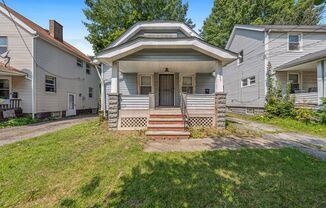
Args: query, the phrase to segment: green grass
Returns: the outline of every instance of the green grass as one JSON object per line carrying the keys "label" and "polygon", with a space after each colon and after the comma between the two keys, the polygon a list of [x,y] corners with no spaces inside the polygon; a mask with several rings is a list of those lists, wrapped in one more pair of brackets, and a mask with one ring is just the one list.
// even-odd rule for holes
{"label": "green grass", "polygon": [[33,119],[30,117],[20,117],[18,118],[14,118],[4,121],[0,122],[0,128],[5,128],[10,127],[21,126],[31,124],[38,123],[43,121],[45,120],[37,119]]}
{"label": "green grass", "polygon": [[264,116],[255,116],[243,115],[232,114],[228,115],[231,117],[235,117],[244,119],[259,122],[257,123],[271,124],[289,131],[302,133],[309,134],[315,136],[326,138],[326,125],[309,123],[306,124],[305,122],[299,121],[289,118],[268,118]]}
{"label": "green grass", "polygon": [[182,153],[143,153],[143,145],[146,140],[138,133],[111,133],[95,121],[91,121],[65,130],[9,145],[0,147],[0,207],[130,207],[326,207],[326,162],[315,159],[294,149],[260,150],[218,151]]}

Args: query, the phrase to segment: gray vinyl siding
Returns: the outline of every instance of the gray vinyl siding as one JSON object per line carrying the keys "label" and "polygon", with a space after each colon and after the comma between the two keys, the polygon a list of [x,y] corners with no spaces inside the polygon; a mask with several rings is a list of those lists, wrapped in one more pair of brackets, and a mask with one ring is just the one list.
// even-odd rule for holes
{"label": "gray vinyl siding", "polygon": [[[301,86],[300,86],[302,90],[309,90],[309,88],[317,88],[317,72],[315,71],[301,71],[303,72],[297,71],[291,71],[291,73],[299,73],[299,75],[301,82]],[[288,76],[288,72],[277,72],[276,75],[277,80],[278,80],[281,85],[283,92],[284,93],[285,93],[287,82]]]}
{"label": "gray vinyl siding", "polygon": [[196,89],[195,93],[198,94],[205,94],[205,89],[209,89],[210,94],[213,94],[215,91],[215,77],[211,74],[213,73],[197,73],[196,76]]}
{"label": "gray vinyl siding", "polygon": [[[235,61],[224,67],[223,66],[224,84],[224,90],[227,95],[227,106],[246,107],[263,107],[265,100],[265,66],[264,53],[265,49],[264,42],[264,32],[244,30],[242,29],[237,29],[235,35],[235,36],[230,46],[229,50],[236,52],[244,51],[244,62],[238,65],[238,61]],[[255,75],[256,79],[256,84],[252,86],[246,87],[241,87],[241,80]]]}
{"label": "gray vinyl siding", "polygon": [[[10,66],[11,66],[25,72],[31,76],[32,74],[32,69],[33,61],[31,56],[28,50],[32,51],[33,39],[32,35],[22,28],[19,29],[27,45],[27,49],[23,41],[19,35],[15,26],[11,20],[7,16],[0,12],[0,36],[6,36],[8,39],[8,50],[10,51],[9,55],[11,58],[10,62]],[[24,77],[12,77],[12,92],[18,92],[19,97],[22,101],[21,106],[22,104],[23,113],[32,113],[32,83],[31,79],[28,79]]]}
{"label": "gray vinyl siding", "polygon": [[[76,95],[76,110],[95,108],[98,108],[99,86],[99,81],[98,74],[92,66],[91,74],[89,76],[86,72],[86,65],[85,60],[82,68],[76,65],[76,57],[62,50],[39,38],[37,38],[35,46],[36,53],[35,56],[39,66],[35,69],[36,83],[36,113],[45,112],[66,111],[68,108],[68,93],[72,93]],[[47,75],[56,77],[56,93],[50,93],[45,91],[45,76]],[[88,92],[90,87],[93,88],[93,97],[89,99]]]}
{"label": "gray vinyl siding", "polygon": [[120,93],[123,95],[134,95],[138,94],[137,85],[137,73],[120,73],[119,79],[120,79],[119,85],[120,89]]}

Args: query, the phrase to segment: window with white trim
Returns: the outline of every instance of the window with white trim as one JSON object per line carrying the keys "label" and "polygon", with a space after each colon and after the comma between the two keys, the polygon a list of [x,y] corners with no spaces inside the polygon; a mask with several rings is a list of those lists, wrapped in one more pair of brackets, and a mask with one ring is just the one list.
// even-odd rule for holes
{"label": "window with white trim", "polygon": [[140,94],[143,95],[147,95],[152,92],[152,76],[148,75],[141,75],[140,78]]}
{"label": "window with white trim", "polygon": [[79,67],[83,67],[83,60],[79,58],[77,58],[76,61],[76,65]]}
{"label": "window with white trim", "polygon": [[289,73],[288,76],[288,81],[290,84],[290,91],[291,93],[295,93],[296,91],[300,90],[300,78],[299,73]]}
{"label": "window with white trim", "polygon": [[7,50],[8,52],[8,38],[5,36],[0,36],[0,55],[6,52]]}
{"label": "window with white trim", "polygon": [[191,76],[183,76],[182,79],[182,92],[185,93],[189,94],[193,94],[193,77]]}
{"label": "window with white trim", "polygon": [[252,77],[245,78],[241,80],[241,87],[243,87],[252,86],[256,84],[256,80],[255,76],[250,76]]}
{"label": "window with white trim", "polygon": [[56,77],[46,75],[45,78],[45,91],[48,92],[54,92],[55,94],[56,90]]}
{"label": "window with white trim", "polygon": [[288,39],[288,50],[291,51],[300,51],[302,49],[301,44],[302,39],[300,34],[289,34]]}
{"label": "window with white trim", "polygon": [[10,97],[10,87],[9,80],[7,79],[0,79],[0,99],[9,99]]}
{"label": "window with white trim", "polygon": [[90,74],[91,72],[91,65],[87,63],[86,66],[86,74]]}
{"label": "window with white trim", "polygon": [[238,55],[238,64],[239,64],[243,63],[244,59],[244,52],[245,51],[241,50]]}
{"label": "window with white trim", "polygon": [[93,98],[93,90],[94,92],[93,88],[89,87],[88,90],[88,96],[89,98]]}

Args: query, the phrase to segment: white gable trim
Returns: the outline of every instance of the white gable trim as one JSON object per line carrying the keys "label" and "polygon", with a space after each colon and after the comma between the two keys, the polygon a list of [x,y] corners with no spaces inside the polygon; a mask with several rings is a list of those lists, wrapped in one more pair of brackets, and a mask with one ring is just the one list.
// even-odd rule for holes
{"label": "white gable trim", "polygon": [[11,13],[9,15],[9,12],[4,8],[0,6],[0,11],[9,18],[10,22],[11,20],[11,16],[12,18],[17,24],[30,33],[34,35],[38,33],[37,32],[23,22],[19,20],[19,19],[15,17],[15,15]]}
{"label": "white gable trim", "polygon": [[237,55],[235,53],[223,50],[206,43],[197,39],[173,39],[175,40],[159,39],[154,40],[152,39],[141,39],[113,48],[106,50],[99,54],[96,58],[104,62],[112,62],[120,59],[124,57],[146,48],[188,48],[193,49],[216,59],[226,63],[229,63],[237,59]]}
{"label": "white gable trim", "polygon": [[225,48],[228,49],[229,49],[233,40],[235,35],[235,31],[238,29],[241,29],[254,31],[258,31],[262,32],[265,31],[265,28],[257,26],[243,25],[235,25],[228,40],[227,44]]}
{"label": "white gable trim", "polygon": [[179,29],[185,33],[188,37],[194,37],[201,38],[196,32],[183,23],[173,22],[152,22],[145,23],[141,22],[136,24],[119,37],[117,40],[112,43],[109,47],[110,48],[117,46],[125,42],[133,36],[138,32],[143,29],[162,29],[166,30],[171,29]]}

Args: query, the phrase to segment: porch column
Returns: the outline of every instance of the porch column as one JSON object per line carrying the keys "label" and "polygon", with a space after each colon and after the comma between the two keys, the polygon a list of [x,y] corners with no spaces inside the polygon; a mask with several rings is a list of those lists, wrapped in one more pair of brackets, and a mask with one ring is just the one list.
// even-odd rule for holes
{"label": "porch column", "polygon": [[216,128],[225,128],[226,126],[226,94],[222,92],[220,92],[215,94],[215,124]]}
{"label": "porch column", "polygon": [[216,61],[215,68],[215,93],[222,93],[224,91],[223,88],[223,79],[222,62],[220,61]]}
{"label": "porch column", "polygon": [[109,129],[112,130],[116,130],[118,129],[119,111],[119,103],[120,99],[119,94],[119,67],[118,62],[113,62],[112,67],[111,89],[110,93],[108,95],[108,121]]}
{"label": "porch column", "polygon": [[321,60],[323,61],[318,62],[317,67],[317,79],[318,97],[318,105],[321,105],[322,103],[321,99],[326,97],[326,71],[325,60]]}

